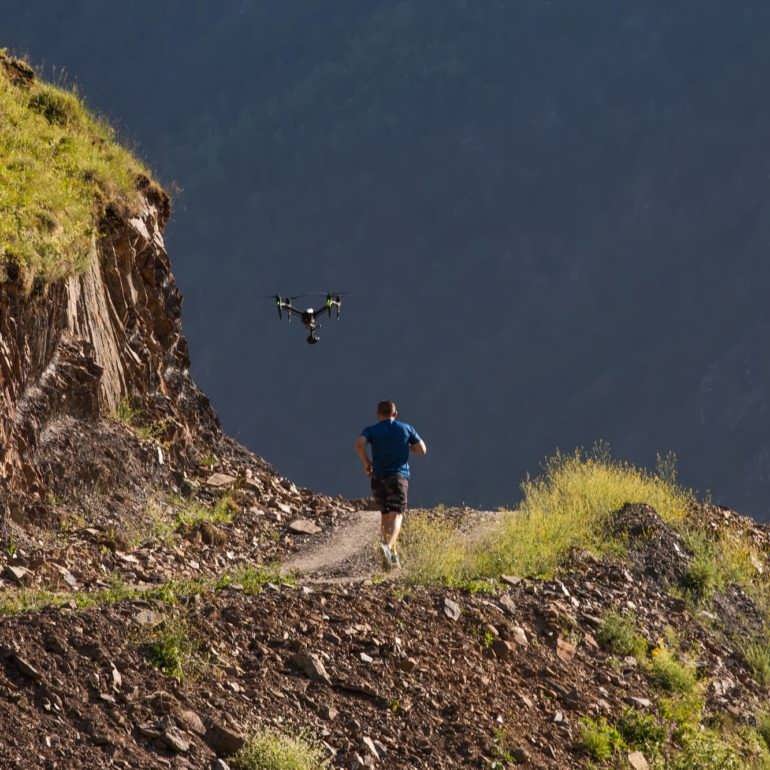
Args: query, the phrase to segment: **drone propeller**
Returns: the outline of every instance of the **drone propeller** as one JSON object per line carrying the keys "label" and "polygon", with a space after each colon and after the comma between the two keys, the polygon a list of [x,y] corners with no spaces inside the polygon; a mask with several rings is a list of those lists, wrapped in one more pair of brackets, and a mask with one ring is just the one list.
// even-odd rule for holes
{"label": "drone propeller", "polygon": [[[268,295],[275,301],[279,319],[282,319],[283,315],[282,311],[296,299],[297,299],[302,295],[298,295],[289,297],[282,297],[278,294],[273,295]],[[289,314],[287,319],[291,320],[291,314]]]}

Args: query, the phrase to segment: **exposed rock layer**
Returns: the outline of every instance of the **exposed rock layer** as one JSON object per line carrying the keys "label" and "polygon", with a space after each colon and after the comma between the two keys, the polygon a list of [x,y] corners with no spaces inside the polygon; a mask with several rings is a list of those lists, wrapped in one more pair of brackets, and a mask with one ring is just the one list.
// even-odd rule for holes
{"label": "exposed rock layer", "polygon": [[190,379],[188,350],[180,322],[181,297],[172,274],[163,239],[163,229],[169,215],[168,196],[146,179],[141,179],[140,207],[131,213],[110,206],[105,213],[85,271],[48,285],[37,283],[30,292],[25,288],[22,271],[12,263],[6,265],[6,279],[0,286],[0,440],[2,444],[1,470],[11,496],[21,492],[39,497],[44,487],[35,456],[41,432],[53,421],[63,418],[98,419],[115,413],[123,402],[140,404],[141,414],[150,415],[161,427],[165,444],[177,458],[194,449],[197,437],[211,439],[219,435],[218,422],[207,400]]}

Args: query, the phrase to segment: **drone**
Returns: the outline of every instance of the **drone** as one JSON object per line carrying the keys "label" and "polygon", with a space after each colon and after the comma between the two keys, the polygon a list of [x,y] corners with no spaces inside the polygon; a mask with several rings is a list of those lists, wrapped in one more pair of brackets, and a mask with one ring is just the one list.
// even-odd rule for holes
{"label": "drone", "polygon": [[307,343],[312,345],[316,344],[321,340],[317,333],[320,326],[317,318],[326,312],[331,319],[333,310],[338,320],[341,316],[342,296],[338,294],[327,293],[323,305],[316,309],[311,307],[301,311],[293,306],[292,301],[308,295],[299,295],[292,297],[282,297],[278,295],[274,296],[279,319],[282,319],[285,313],[289,323],[294,315],[299,316],[302,323],[308,331]]}

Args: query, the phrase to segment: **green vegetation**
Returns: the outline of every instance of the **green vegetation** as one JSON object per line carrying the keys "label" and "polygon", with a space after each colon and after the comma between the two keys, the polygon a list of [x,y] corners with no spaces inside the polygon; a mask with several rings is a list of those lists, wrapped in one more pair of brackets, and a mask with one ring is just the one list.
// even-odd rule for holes
{"label": "green vegetation", "polygon": [[189,500],[177,495],[168,495],[158,499],[154,498],[148,501],[142,516],[121,523],[121,527],[108,530],[109,538],[122,550],[129,550],[149,541],[157,541],[169,543],[202,524],[223,525],[231,524],[235,515],[239,510],[239,506],[231,495],[222,495],[212,507],[193,500]]}
{"label": "green vegetation", "polygon": [[71,606],[79,610],[109,605],[128,600],[156,601],[174,606],[183,598],[222,590],[233,585],[240,585],[247,594],[257,594],[268,583],[279,585],[294,585],[294,580],[267,567],[243,567],[214,578],[191,580],[173,580],[151,587],[130,585],[119,579],[114,580],[109,588],[93,591],[56,592],[41,589],[11,589],[0,591],[0,615],[15,615],[42,610],[48,607]]}
{"label": "green vegetation", "polygon": [[742,648],[742,654],[756,681],[765,686],[770,685],[770,641],[766,640],[750,642]]}
{"label": "green vegetation", "polygon": [[597,719],[583,718],[580,723],[580,730],[579,745],[589,756],[596,760],[602,761],[610,759],[626,745],[619,731],[604,718]]}
{"label": "green vegetation", "polygon": [[616,655],[625,656],[632,656],[641,661],[646,658],[648,647],[647,641],[636,631],[635,624],[631,618],[615,613],[610,613],[603,620],[597,636],[599,642]]}
{"label": "green vegetation", "polygon": [[677,655],[671,650],[664,646],[659,646],[652,651],[651,672],[653,681],[664,690],[674,693],[687,694],[693,692],[696,685],[697,679],[694,666],[689,662],[683,662],[677,659]]}
{"label": "green vegetation", "polygon": [[9,280],[17,270],[28,289],[35,277],[51,280],[79,271],[86,265],[99,216],[108,202],[118,200],[130,205],[136,200],[137,177],[148,173],[116,140],[114,131],[104,122],[90,114],[77,94],[39,81],[13,78],[5,65],[6,55],[0,51],[0,259],[5,265],[5,274],[0,280]]}
{"label": "green vegetation", "polygon": [[654,715],[646,714],[634,709],[628,708],[617,722],[617,728],[627,746],[631,747],[635,750],[641,750],[648,759],[654,759],[659,755],[667,735],[666,729]]}
{"label": "green vegetation", "polygon": [[406,522],[403,548],[410,578],[416,582],[464,585],[475,579],[495,577],[505,573],[539,577],[553,575],[572,548],[588,549],[597,553],[622,552],[623,543],[607,535],[606,526],[609,516],[627,503],[646,503],[653,507],[664,520],[674,525],[682,525],[693,503],[692,495],[670,480],[616,460],[603,450],[587,455],[579,451],[571,455],[558,455],[547,462],[543,476],[522,484],[523,498],[518,510],[504,513],[499,523],[481,538],[471,541],[449,524],[435,521],[422,514],[412,517]]}
{"label": "green vegetation", "polygon": [[728,725],[722,727],[705,725],[703,721],[704,704],[701,694],[691,694],[662,701],[657,712],[648,715],[629,708],[614,725],[603,718],[581,720],[578,746],[594,760],[607,767],[626,766],[622,753],[641,750],[653,770],[768,770],[770,766],[770,752],[763,736],[761,723],[756,730]]}
{"label": "green vegetation", "polygon": [[718,537],[709,537],[690,526],[685,526],[683,533],[686,545],[694,554],[682,584],[686,594],[697,603],[702,603],[711,599],[716,592],[723,590],[728,584],[737,584],[750,592],[762,583],[758,570],[754,565],[758,556],[747,540],[738,533],[732,532],[721,532]]}
{"label": "green vegetation", "polygon": [[195,639],[187,622],[182,615],[170,614],[165,618],[160,626],[154,630],[152,638],[146,645],[147,655],[150,661],[166,675],[175,678],[179,682],[188,677],[194,671],[200,670],[203,666],[203,662],[198,654],[200,645]]}
{"label": "green vegetation", "polygon": [[255,733],[240,751],[229,760],[234,770],[321,770],[328,767],[322,747],[302,736],[296,737],[287,735],[272,729],[264,728]]}
{"label": "green vegetation", "polygon": [[266,568],[245,567],[227,574],[218,580],[216,586],[218,590],[233,585],[239,585],[246,595],[257,595],[269,584],[295,586],[297,581],[290,575],[283,575],[277,570]]}
{"label": "green vegetation", "polygon": [[701,692],[695,691],[688,694],[676,696],[662,700],[660,706],[661,719],[668,725],[675,748],[669,755],[668,762],[660,766],[677,770],[768,770],[770,766],[770,754],[757,731],[742,727],[738,727],[728,722],[722,725],[712,723],[706,724],[704,720],[705,703]]}
{"label": "green vegetation", "polygon": [[186,529],[190,529],[204,522],[212,524],[232,524],[233,516],[238,510],[238,506],[230,495],[225,495],[219,499],[213,508],[196,503],[189,503],[177,512],[177,521],[180,526]]}
{"label": "green vegetation", "polygon": [[131,398],[125,398],[119,403],[113,416],[116,420],[132,430],[139,438],[145,441],[152,441],[167,444],[168,431],[170,423],[168,418],[157,420],[150,419],[141,408]]}
{"label": "green vegetation", "polygon": [[757,716],[756,731],[761,740],[764,742],[766,748],[770,751],[770,713],[764,713]]}
{"label": "green vegetation", "polygon": [[[735,725],[727,719],[721,724],[705,714],[704,683],[697,681],[694,664],[682,658],[675,635],[668,631],[666,641],[659,644],[650,655],[639,659],[652,682],[665,692],[650,714],[628,708],[614,724],[603,718],[582,720],[578,745],[588,755],[603,766],[625,765],[621,758],[624,752],[641,751],[654,770],[770,770],[770,751],[766,742],[770,739],[770,718],[759,716],[756,729]],[[626,618],[609,615],[602,627],[608,629],[606,645],[617,644],[626,649],[633,645],[633,627]]]}

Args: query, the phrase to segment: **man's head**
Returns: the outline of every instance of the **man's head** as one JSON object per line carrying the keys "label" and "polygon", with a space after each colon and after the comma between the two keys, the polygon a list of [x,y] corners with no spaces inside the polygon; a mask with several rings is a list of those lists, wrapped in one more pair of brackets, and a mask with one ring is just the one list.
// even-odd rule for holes
{"label": "man's head", "polygon": [[381,419],[395,419],[398,414],[395,402],[389,400],[378,402],[377,411],[377,416]]}

